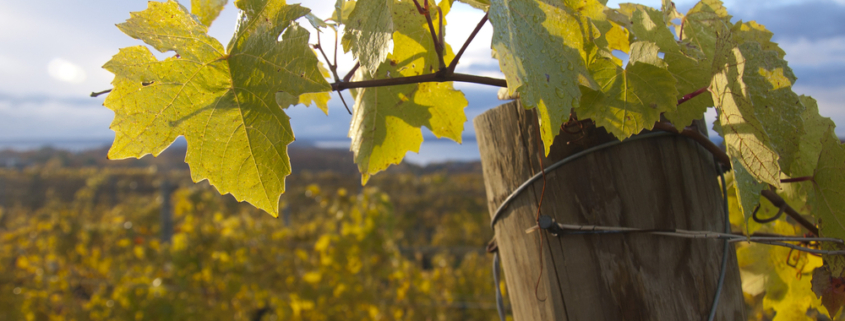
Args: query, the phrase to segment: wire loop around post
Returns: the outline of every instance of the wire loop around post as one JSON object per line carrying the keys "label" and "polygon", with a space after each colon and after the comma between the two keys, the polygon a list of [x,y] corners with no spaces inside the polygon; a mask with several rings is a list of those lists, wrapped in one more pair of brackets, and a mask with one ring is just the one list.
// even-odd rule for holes
{"label": "wire loop around post", "polygon": [[[598,145],[587,149],[569,156],[551,165],[545,169],[546,172],[550,172],[570,162],[594,152],[612,147],[623,143],[656,137],[669,136],[676,136],[676,134],[665,132],[653,132],[631,137],[622,141],[613,141]],[[542,173],[537,173],[512,192],[500,205],[497,209],[491,221],[491,228],[495,229],[495,225],[501,217],[508,206],[515,198],[529,187],[536,181],[542,178]]]}

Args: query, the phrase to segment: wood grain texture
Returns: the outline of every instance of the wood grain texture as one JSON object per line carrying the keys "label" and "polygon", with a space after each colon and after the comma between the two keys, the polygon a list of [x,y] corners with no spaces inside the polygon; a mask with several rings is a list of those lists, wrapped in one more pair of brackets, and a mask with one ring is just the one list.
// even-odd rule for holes
{"label": "wood grain texture", "polygon": [[[535,225],[536,208],[542,186],[542,179],[511,203],[496,226],[495,231],[515,320],[705,320],[710,309],[717,284],[723,252],[723,242],[719,240],[690,240],[650,235],[569,235],[554,237],[545,232],[542,253],[543,270],[537,296],[534,287],[540,273],[539,233],[526,234],[525,229]],[[623,144],[590,154],[547,174],[546,192],[542,212],[563,223],[649,228],[724,231],[725,221],[722,199],[712,155],[688,138],[668,136],[642,140]],[[504,199],[521,184],[540,170],[536,132],[536,117],[533,110],[526,111],[515,101],[485,112],[474,119],[491,216]],[[587,125],[581,134],[560,134],[553,145],[551,154],[542,161],[546,167],[571,154],[614,139],[602,129]],[[726,277],[716,320],[744,320],[744,305],[735,252],[731,246]]]}

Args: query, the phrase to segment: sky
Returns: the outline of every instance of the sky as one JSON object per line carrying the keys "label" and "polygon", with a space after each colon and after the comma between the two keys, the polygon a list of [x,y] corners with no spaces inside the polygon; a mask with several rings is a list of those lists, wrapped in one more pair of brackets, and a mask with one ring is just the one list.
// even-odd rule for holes
{"label": "sky", "polygon": [[[0,148],[11,146],[33,146],[37,144],[88,141],[100,144],[112,140],[115,134],[108,128],[114,113],[101,105],[105,96],[90,98],[89,93],[110,88],[113,75],[100,67],[121,48],[143,44],[121,33],[114,25],[129,18],[129,12],[145,10],[147,0],[94,0],[80,1],[32,0],[0,2],[0,43],[4,44],[0,56]],[[774,39],[787,53],[786,58],[798,78],[794,88],[797,93],[810,95],[818,100],[821,113],[839,124],[845,123],[845,0],[784,1],[780,0],[732,0],[725,3],[734,20],[755,20],[774,32]],[[471,121],[473,117],[502,103],[495,98],[497,89],[480,85],[455,83],[456,87],[464,92],[469,102],[463,145],[435,140],[431,133],[424,129],[426,139],[420,155],[409,153],[408,160],[425,163],[430,161],[478,159],[478,153]],[[336,97],[330,103],[329,117],[313,107],[296,106],[287,109],[297,141],[320,142],[320,146],[341,147],[348,146],[346,135],[351,117]],[[490,42],[493,27],[488,23],[477,36],[458,66],[457,72],[502,77],[497,62],[490,57]],[[458,49],[484,13],[457,2],[447,18],[446,41]],[[226,44],[234,30],[238,10],[230,2],[208,32]],[[329,17],[335,0],[307,0],[301,2],[319,17]],[[339,57],[339,70],[344,73],[354,64],[350,55]],[[675,1],[679,10],[684,13],[696,2],[690,1]],[[639,1],[657,8],[659,0]],[[845,124],[836,131],[841,136],[845,136]],[[618,8],[618,1],[610,1],[609,6]],[[322,40],[332,43],[329,33]],[[190,8],[190,1],[182,0],[182,4]],[[712,109],[707,118],[716,117]],[[303,18],[301,24],[310,28]]]}

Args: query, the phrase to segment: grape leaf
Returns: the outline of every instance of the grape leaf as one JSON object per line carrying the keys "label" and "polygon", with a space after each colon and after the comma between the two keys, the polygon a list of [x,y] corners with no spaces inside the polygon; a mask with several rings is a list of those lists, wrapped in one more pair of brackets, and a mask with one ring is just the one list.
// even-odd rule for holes
{"label": "grape leaf", "polygon": [[806,131],[804,135],[800,140],[800,151],[792,165],[792,170],[793,176],[807,176],[812,175],[818,161],[818,156],[822,148],[821,140],[824,134],[829,130],[835,128],[835,124],[830,118],[821,116],[818,109],[818,105],[816,100],[809,96],[802,95],[798,97],[806,108],[801,118],[805,126]]}
{"label": "grape leaf", "polygon": [[[773,320],[814,320],[807,315],[809,309],[817,309],[821,307],[821,300],[817,299],[808,280],[814,269],[822,265],[822,260],[817,257],[791,251],[787,248],[761,244],[737,245],[737,257],[743,280],[743,290],[746,290],[745,281],[749,276],[762,278],[765,295],[762,307],[776,311]],[[762,230],[766,232],[787,235],[797,235],[798,229],[784,220],[778,220],[771,223]]]}
{"label": "grape leaf", "polygon": [[[699,59],[693,58],[684,53],[669,29],[665,27],[667,23],[664,19],[664,14],[654,9],[643,6],[638,8],[631,14],[632,30],[639,40],[655,42],[659,48],[660,52],[664,53],[664,60],[668,66],[668,70],[677,81],[677,93],[676,100],[686,95],[709,85],[712,68],[712,62],[705,58],[700,58],[707,56],[702,53],[695,54]],[[712,98],[708,95],[700,95],[677,106],[676,110],[668,111],[664,114],[680,131],[687,126],[691,125],[694,120],[703,118],[704,113],[708,107],[713,106]],[[693,51],[695,49],[689,48],[685,52]]]}
{"label": "grape leaf", "polygon": [[677,93],[674,77],[667,71],[665,63],[659,58],[657,45],[651,42],[637,42],[632,44],[628,66],[624,70],[607,58],[598,58],[588,67],[601,90],[593,90],[582,86],[583,94],[580,106],[576,110],[579,116],[593,119],[597,125],[602,126],[622,140],[645,129],[651,129],[654,123],[660,120],[660,113],[675,110]]}
{"label": "grape leaf", "polygon": [[755,42],[759,43],[764,51],[770,50],[776,52],[779,59],[784,59],[785,53],[778,45],[778,44],[771,41],[773,33],[765,28],[765,26],[761,25],[754,21],[744,22],[740,21],[736,23],[740,27],[733,33],[735,43]]}
{"label": "grape leaf", "polygon": [[207,35],[207,28],[192,17],[185,8],[174,1],[163,3],[151,2],[145,11],[132,13],[131,18],[118,26],[125,33],[144,42],[162,52],[175,51],[177,56],[159,61],[143,46],[124,48],[103,67],[115,74],[114,89],[103,104],[116,113],[111,127],[117,135],[109,153],[110,158],[140,157],[146,154],[158,155],[180,135],[184,135],[188,143],[186,162],[190,165],[192,178],[196,181],[206,179],[222,193],[231,193],[237,200],[245,200],[273,215],[277,215],[278,199],[284,188],[284,178],[291,172],[286,146],[294,140],[288,117],[275,102],[275,92],[282,91],[297,95],[307,92],[329,91],[330,87],[318,70],[316,57],[308,46],[308,32],[292,21],[308,13],[308,9],[295,5],[286,5],[280,1],[246,0],[235,3],[244,12],[239,20],[237,32],[226,53],[217,40]]}
{"label": "grape leaf", "polygon": [[805,108],[797,94],[792,91],[792,86],[796,78],[784,60],[779,58],[776,51],[763,51],[760,44],[755,42],[742,43],[738,48],[745,60],[739,62],[745,66],[742,80],[746,87],[747,94],[753,105],[753,114],[762,121],[763,128],[769,136],[772,146],[779,156],[779,164],[784,173],[791,175],[791,168],[799,149],[801,138],[805,131],[801,118]]}
{"label": "grape leaf", "polygon": [[833,278],[827,267],[823,266],[817,268],[813,271],[811,284],[812,290],[821,300],[827,311],[828,317],[832,318],[836,316],[845,302],[845,285],[841,278]]}
{"label": "grape leaf", "polygon": [[[591,24],[598,30],[598,34],[591,35],[593,39],[594,45],[588,42],[584,49],[594,55],[597,54],[600,48],[610,51],[617,50],[627,53],[630,51],[630,35],[628,29],[629,25],[629,21],[619,21],[619,16],[618,12],[607,7],[603,3],[596,0],[566,0],[565,3],[568,7],[577,12],[581,15],[582,21],[586,26]],[[621,66],[622,60],[613,57]]]}
{"label": "grape leaf", "polygon": [[[349,135],[352,140],[351,149],[355,155],[355,161],[362,175],[362,183],[366,182],[371,175],[385,169],[390,165],[399,163],[408,151],[418,152],[423,139],[420,127],[426,126],[438,137],[446,137],[461,143],[461,134],[466,118],[462,109],[468,105],[461,91],[454,90],[451,82],[437,83],[427,83],[358,89],[355,95],[356,100]],[[357,72],[355,80],[413,76],[432,72],[438,67],[439,62],[425,18],[417,12],[415,6],[409,2],[395,2],[394,19],[396,30],[393,36],[395,43],[394,50],[372,75],[367,70]],[[441,1],[440,6],[445,16],[450,10],[450,1]],[[448,44],[443,52],[447,63],[454,57]]]}
{"label": "grape leaf", "polygon": [[821,266],[822,260],[817,257],[804,255],[799,257],[807,263],[799,264],[797,268],[787,265],[785,258],[790,257],[790,252],[787,248],[762,245],[753,245],[759,247],[769,247],[770,257],[764,264],[772,266],[774,271],[769,273],[766,282],[766,295],[763,301],[764,308],[774,310],[776,314],[772,321],[815,320],[807,315],[808,310],[821,308],[822,302],[813,293],[811,284],[808,279],[814,268]]}
{"label": "grape leaf", "polygon": [[302,104],[309,107],[313,104],[316,106],[328,116],[328,106],[327,104],[330,99],[330,92],[314,93],[306,93],[297,97],[283,92],[277,92],[275,98],[278,105],[283,108],[286,108],[292,105]]}
{"label": "grape leaf", "polygon": [[[730,23],[730,16],[720,0],[702,0],[689,10],[682,23],[683,29],[679,31],[679,37],[681,44],[681,48],[689,56],[699,59],[709,60],[714,57],[718,35],[727,29]],[[702,55],[697,58],[696,55]]]}
{"label": "grape leaf", "polygon": [[394,21],[392,16],[394,0],[359,0],[347,19],[345,32],[343,37],[344,51],[351,51],[365,69],[373,73],[377,70],[381,63],[384,62],[390,50],[392,35],[394,31]]}
{"label": "grape leaf", "polygon": [[[835,128],[835,124],[830,118],[822,117],[819,113],[817,103],[812,97],[802,95],[798,97],[806,108],[801,117],[806,132],[799,140],[799,148],[794,160],[790,166],[790,172],[792,177],[797,177],[812,176],[817,164],[822,147],[822,138],[829,128]],[[798,202],[804,202],[808,201],[807,194],[812,192],[812,181],[787,183],[781,186],[788,199]],[[782,178],[788,178],[789,176],[782,174]]]}
{"label": "grape leaf", "polygon": [[521,102],[525,108],[537,108],[541,134],[547,155],[555,138],[563,122],[569,119],[571,109],[578,106],[581,96],[579,83],[592,82],[586,70],[585,61],[587,54],[583,48],[590,45],[590,35],[594,35],[594,28],[577,13],[562,4],[539,1],[492,0],[488,13],[490,20],[494,27],[492,46],[508,84],[508,96],[514,96],[518,91]]}
{"label": "grape leaf", "polygon": [[203,25],[207,26],[211,26],[212,22],[217,18],[229,0],[191,0],[191,13],[198,17]]}
{"label": "grape leaf", "polygon": [[305,17],[315,30],[319,32],[321,28],[325,28],[329,26],[326,22],[318,17],[312,13],[308,13]]}
{"label": "grape leaf", "polygon": [[[275,98],[278,105],[282,108],[287,108],[292,105],[301,104],[305,105],[309,107],[313,104],[315,105],[327,115],[328,115],[328,101],[330,100],[331,96],[330,92],[308,93],[301,94],[300,96],[294,96],[285,92],[276,92],[276,96]],[[318,67],[323,78],[331,78],[330,70],[326,69],[321,61],[318,61]]]}
{"label": "grape leaf", "polygon": [[[839,141],[832,128],[828,128],[822,139],[822,148],[813,177],[815,194],[813,208],[814,214],[820,221],[820,233],[825,237],[845,239],[845,147]],[[833,274],[837,276],[838,272]]]}
{"label": "grape leaf", "polygon": [[335,21],[338,25],[343,24],[347,21],[349,16],[355,7],[356,1],[354,0],[337,0],[335,6],[335,10],[332,15],[332,16],[329,20]]}
{"label": "grape leaf", "polygon": [[[821,140],[822,147],[813,176],[813,191],[809,197],[813,213],[818,221],[821,236],[845,239],[845,195],[842,194],[845,185],[845,148],[839,141],[832,127],[828,127]],[[845,257],[838,255],[822,255],[833,277],[845,277]],[[845,250],[843,246],[827,242],[822,244],[822,249],[829,250]]]}
{"label": "grape leaf", "polygon": [[675,24],[673,20],[677,19],[681,20],[684,19],[684,15],[678,12],[673,1],[671,0],[662,0],[661,9],[662,14],[663,12],[663,19],[665,22],[667,27],[676,27],[676,31],[677,33],[677,28],[681,28]]}
{"label": "grape leaf", "polygon": [[755,106],[750,91],[743,80],[746,73],[754,73],[755,70],[747,70],[748,62],[739,48],[732,48],[731,44],[720,40],[720,56],[717,65],[721,68],[713,77],[710,88],[713,100],[719,113],[719,123],[726,145],[728,155],[740,161],[745,169],[758,181],[768,183],[776,186],[780,186],[780,166],[778,162],[778,156],[763,125],[755,113],[755,109],[763,106]]}
{"label": "grape leaf", "polygon": [[[735,158],[731,158],[731,165],[733,169],[734,178],[736,183],[736,195],[740,211],[743,215],[745,222],[748,222],[752,217],[754,210],[760,203],[761,191],[767,186],[758,182],[745,168],[740,161]],[[746,223],[746,233],[750,235],[753,231],[750,227],[750,224]]]}

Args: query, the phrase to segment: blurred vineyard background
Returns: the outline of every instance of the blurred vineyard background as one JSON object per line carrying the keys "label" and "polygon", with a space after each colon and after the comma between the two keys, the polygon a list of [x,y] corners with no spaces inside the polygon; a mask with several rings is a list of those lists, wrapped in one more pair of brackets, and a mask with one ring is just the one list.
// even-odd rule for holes
{"label": "blurred vineyard background", "polygon": [[[172,147],[155,159],[108,161],[105,148],[74,153],[46,148],[27,152],[0,151],[0,320],[498,320],[491,271],[492,257],[483,250],[492,236],[479,162],[434,164],[424,167],[404,163],[376,176],[364,188],[348,151],[293,146],[290,154],[295,173],[288,180],[278,219],[219,193],[206,183],[193,184],[184,159],[184,148]],[[736,244],[749,320],[826,320],[820,299],[811,291],[812,270],[822,264],[819,257],[771,246]],[[764,225],[745,223],[737,207],[734,190],[729,190],[733,230],[800,235],[802,230],[784,218]],[[771,217],[779,210],[763,200],[760,217]]]}
{"label": "blurred vineyard background", "polygon": [[497,320],[490,256],[483,249],[492,236],[479,163],[458,163],[427,166],[402,165],[374,178],[363,188],[350,156],[346,151],[291,147],[292,162],[297,171],[288,179],[279,219],[216,192],[208,183],[193,184],[183,162],[184,150],[171,148],[156,159],[106,161],[105,149],[73,153],[49,149],[26,152],[0,151],[0,320],[450,320]]}

